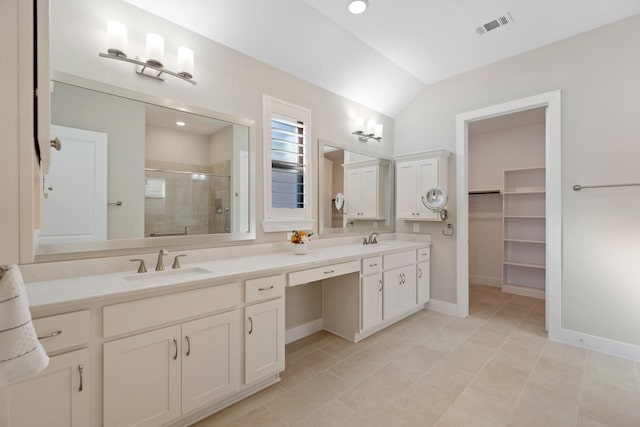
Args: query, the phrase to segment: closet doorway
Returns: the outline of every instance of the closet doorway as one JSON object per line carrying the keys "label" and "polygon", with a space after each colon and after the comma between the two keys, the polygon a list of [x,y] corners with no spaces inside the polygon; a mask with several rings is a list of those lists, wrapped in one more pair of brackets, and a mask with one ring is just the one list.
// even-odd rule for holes
{"label": "closet doorway", "polygon": [[473,303],[498,290],[505,294],[515,294],[545,300],[545,122],[546,108],[542,107],[472,122],[468,127],[468,172],[469,252],[470,314],[487,315],[492,307]]}
{"label": "closet doorway", "polygon": [[561,114],[560,91],[556,91],[457,115],[457,227],[457,313],[461,318],[469,315],[469,282],[478,282],[497,287],[502,291],[546,299],[546,326],[551,340],[561,332]]}

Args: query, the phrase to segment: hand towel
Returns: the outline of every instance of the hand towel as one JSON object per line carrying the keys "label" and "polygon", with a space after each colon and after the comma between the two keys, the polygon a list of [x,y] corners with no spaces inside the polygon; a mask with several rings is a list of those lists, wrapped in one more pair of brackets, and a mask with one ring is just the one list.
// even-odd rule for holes
{"label": "hand towel", "polygon": [[45,369],[48,365],[49,359],[45,351],[39,342],[32,322],[25,287],[21,273],[17,265],[12,265],[8,267],[0,267],[0,387],[26,379]]}

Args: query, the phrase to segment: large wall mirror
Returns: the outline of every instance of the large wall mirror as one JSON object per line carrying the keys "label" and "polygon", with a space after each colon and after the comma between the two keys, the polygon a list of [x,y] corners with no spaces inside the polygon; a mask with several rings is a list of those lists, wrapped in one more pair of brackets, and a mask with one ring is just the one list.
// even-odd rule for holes
{"label": "large wall mirror", "polygon": [[319,144],[319,232],[324,235],[331,234],[360,233],[369,231],[386,232],[393,232],[393,169],[391,160],[355,151],[351,147],[332,141],[320,139]]}
{"label": "large wall mirror", "polygon": [[59,73],[61,78],[53,82],[51,109],[51,135],[63,141],[61,151],[52,151],[50,174],[45,177],[41,205],[42,222],[39,240],[39,255],[48,254],[131,248],[197,244],[255,238],[253,179],[250,164],[255,150],[249,139],[249,119],[220,120],[215,113],[186,107],[169,109],[163,100],[142,96]]}

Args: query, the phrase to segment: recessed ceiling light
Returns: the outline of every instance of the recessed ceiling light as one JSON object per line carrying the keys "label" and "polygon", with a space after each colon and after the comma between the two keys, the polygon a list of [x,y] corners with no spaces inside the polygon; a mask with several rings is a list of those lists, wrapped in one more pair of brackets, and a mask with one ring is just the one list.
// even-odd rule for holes
{"label": "recessed ceiling light", "polygon": [[186,126],[186,123],[182,121],[178,121],[177,120],[176,125],[181,127]]}
{"label": "recessed ceiling light", "polygon": [[350,0],[348,6],[349,11],[353,14],[359,14],[363,13],[366,9],[368,5],[368,0]]}

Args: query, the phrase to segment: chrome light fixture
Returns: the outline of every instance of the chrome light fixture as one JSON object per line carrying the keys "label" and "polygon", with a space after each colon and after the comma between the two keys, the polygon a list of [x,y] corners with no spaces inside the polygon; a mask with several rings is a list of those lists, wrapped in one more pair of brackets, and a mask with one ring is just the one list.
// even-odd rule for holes
{"label": "chrome light fixture", "polygon": [[367,8],[368,6],[368,0],[350,0],[348,3],[348,9],[350,13],[355,14],[360,14],[364,12]]}
{"label": "chrome light fixture", "polygon": [[171,75],[195,85],[196,81],[193,80],[194,58],[193,50],[185,47],[179,47],[178,52],[178,71],[174,72],[164,67],[164,39],[161,35],[149,32],[146,36],[146,51],[147,59],[143,60],[137,56],[134,58],[128,58],[126,53],[127,35],[127,28],[122,23],[115,21],[109,21],[107,24],[107,53],[99,53],[100,57],[113,59],[134,64],[136,65],[136,74],[164,81],[163,74]]}
{"label": "chrome light fixture", "polygon": [[372,119],[367,120],[365,130],[365,123],[363,117],[357,116],[354,120],[354,130],[351,134],[357,135],[359,140],[362,142],[367,142],[371,139],[375,140],[379,142],[382,140],[383,130],[383,124],[378,124]]}

